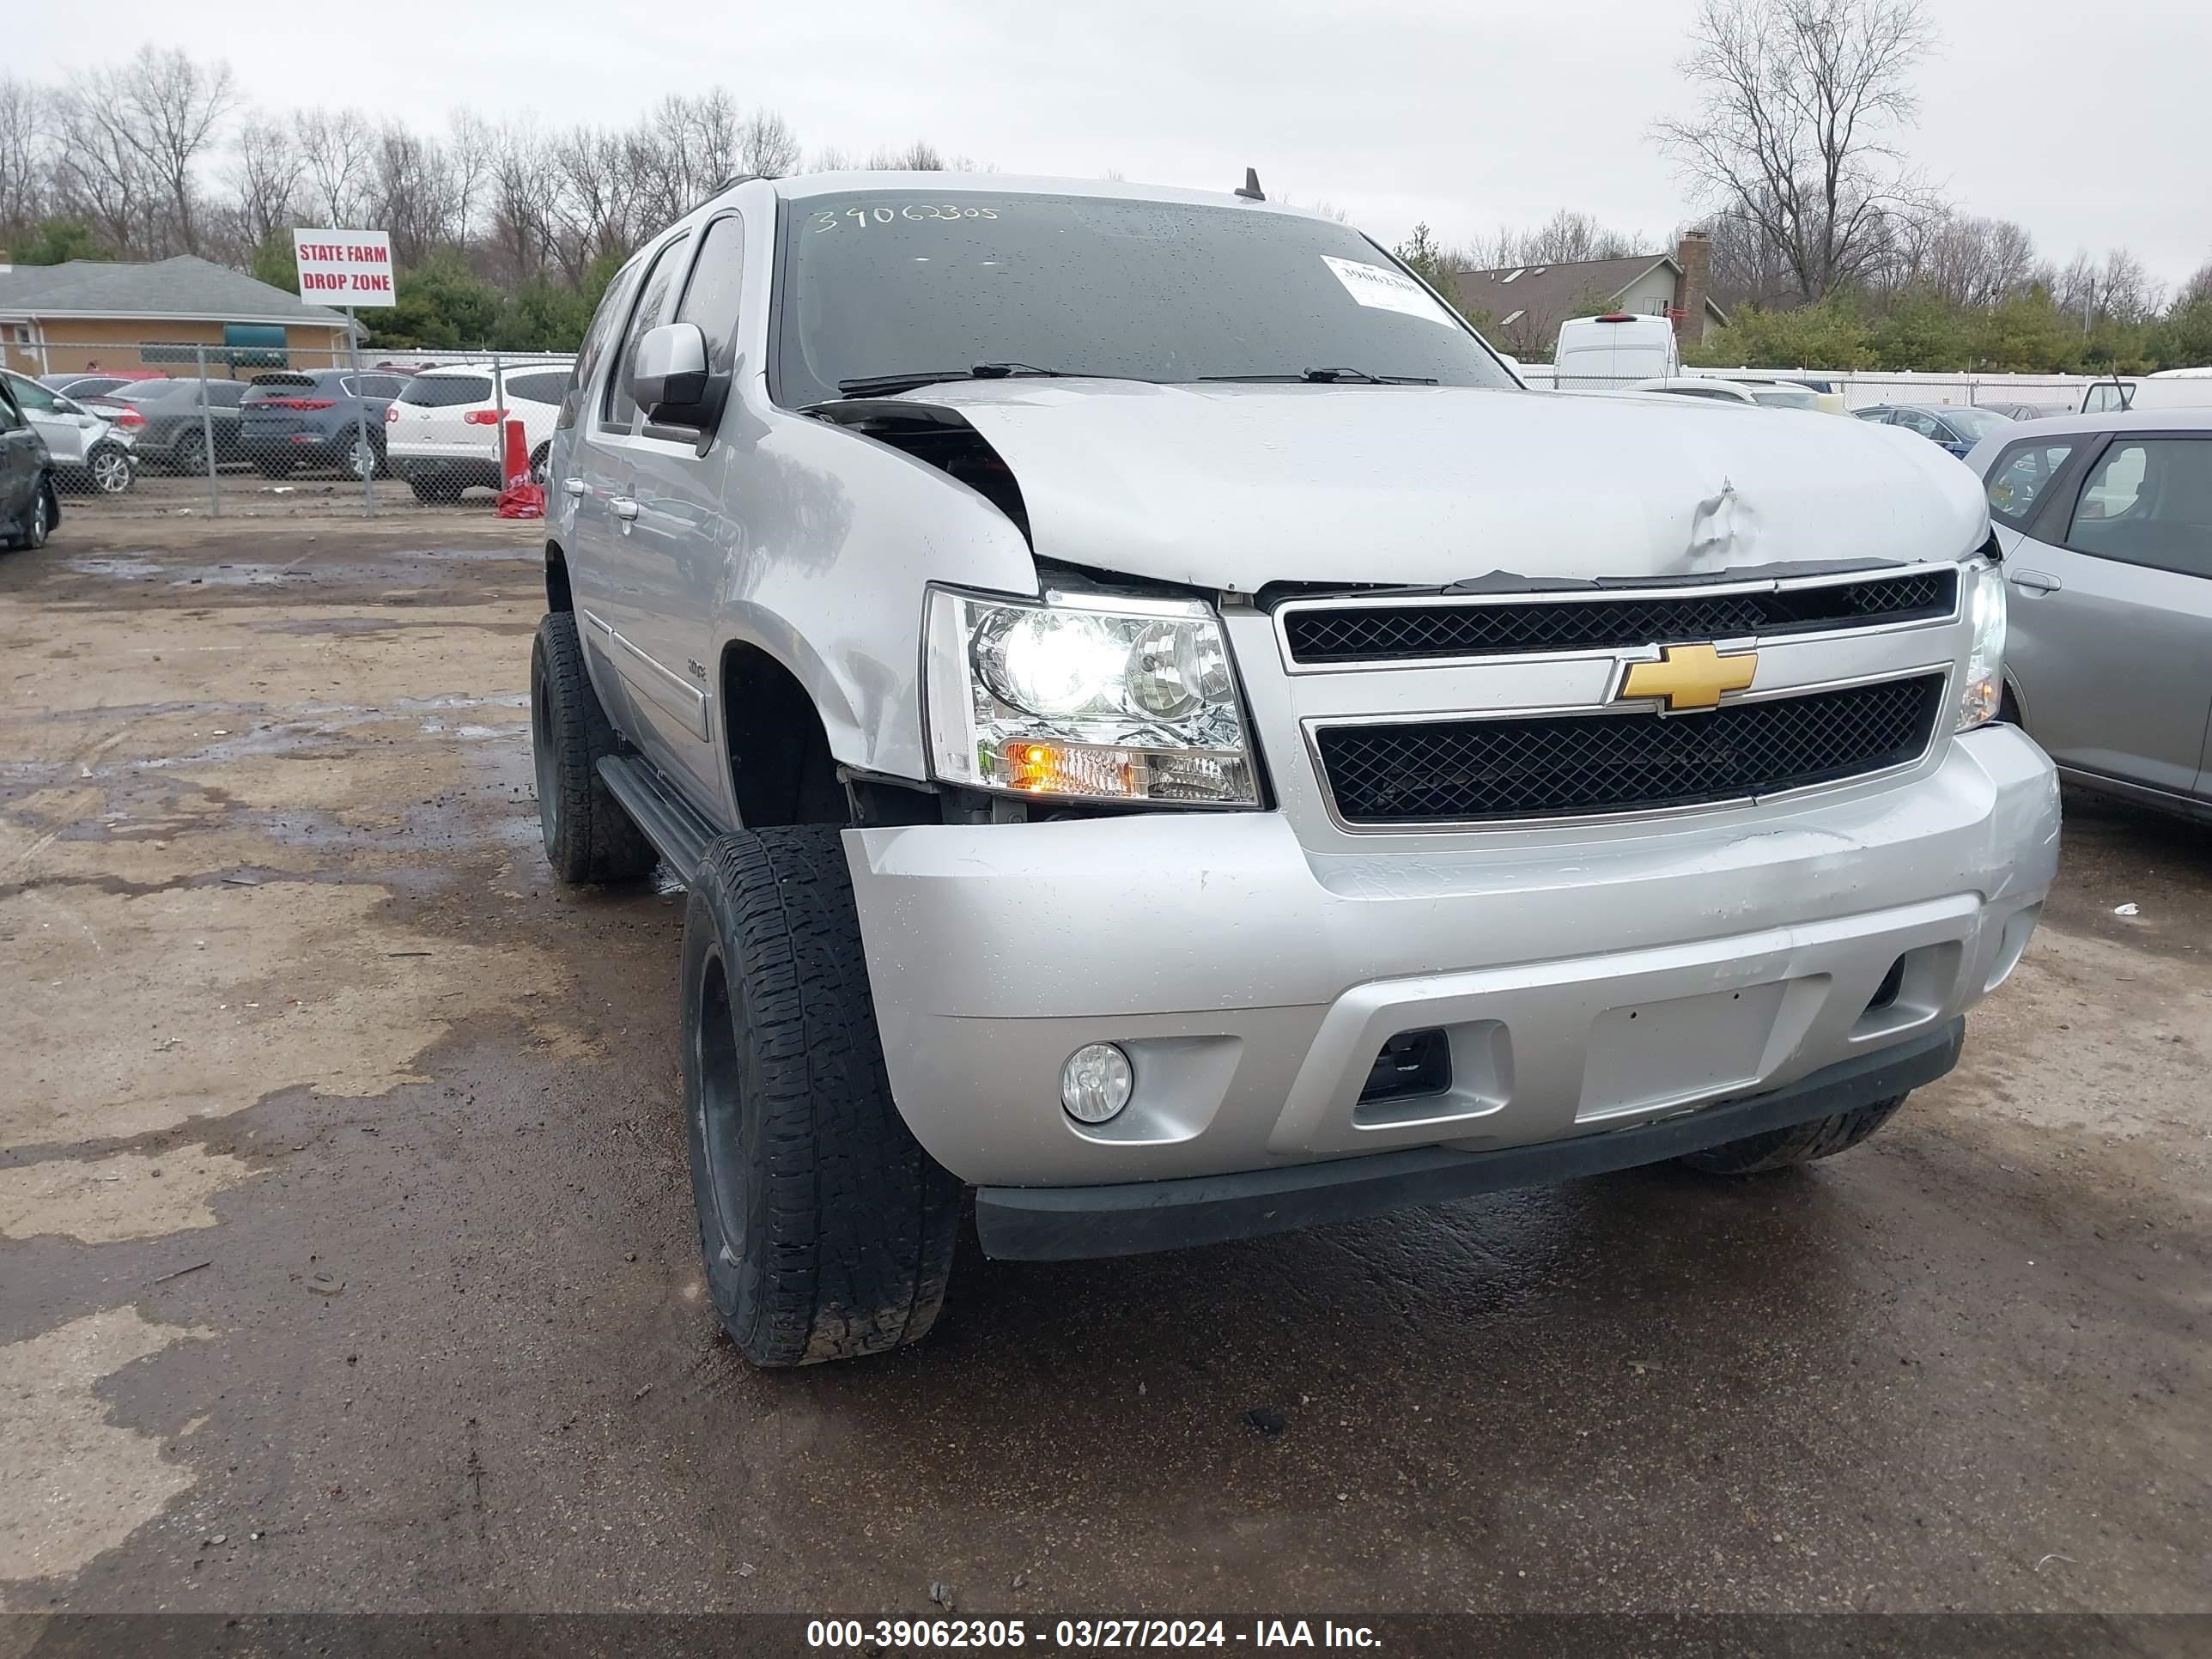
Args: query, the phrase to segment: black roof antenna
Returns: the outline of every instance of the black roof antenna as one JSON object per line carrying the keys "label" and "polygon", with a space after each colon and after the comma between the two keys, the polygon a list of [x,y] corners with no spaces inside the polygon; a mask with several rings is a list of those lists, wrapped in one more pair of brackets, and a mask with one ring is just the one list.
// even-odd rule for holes
{"label": "black roof antenna", "polygon": [[1266,200],[1259,182],[1255,168],[1248,167],[1244,184],[1234,191],[1235,196],[1255,202]]}

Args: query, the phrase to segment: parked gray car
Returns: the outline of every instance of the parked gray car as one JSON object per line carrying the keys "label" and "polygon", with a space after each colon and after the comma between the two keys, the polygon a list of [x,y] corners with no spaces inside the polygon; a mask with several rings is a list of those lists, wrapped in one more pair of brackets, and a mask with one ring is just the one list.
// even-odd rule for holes
{"label": "parked gray car", "polygon": [[2074,414],[2010,427],[1977,447],[1967,461],[1984,478],[2014,604],[2006,668],[2008,713],[2041,743],[2069,779],[2158,806],[2212,817],[2212,410]]}
{"label": "parked gray car", "polygon": [[1802,1164],[1862,1142],[1959,1054],[1965,1010],[2006,978],[2032,933],[2056,863],[2057,791],[2049,759],[1997,712],[2005,599],[1977,480],[1918,436],[1860,423],[1763,417],[1692,399],[1533,393],[1405,265],[1343,223],[1238,196],[976,175],[882,173],[742,182],[649,241],[609,285],[559,410],[530,699],[545,853],[566,881],[635,879],[662,859],[690,889],[680,972],[682,1072],[707,1284],[734,1341],[758,1364],[872,1353],[922,1336],[943,1298],[968,1187],[983,1249],[1032,1260],[1189,1246],[1672,1158],[1728,1176]]}

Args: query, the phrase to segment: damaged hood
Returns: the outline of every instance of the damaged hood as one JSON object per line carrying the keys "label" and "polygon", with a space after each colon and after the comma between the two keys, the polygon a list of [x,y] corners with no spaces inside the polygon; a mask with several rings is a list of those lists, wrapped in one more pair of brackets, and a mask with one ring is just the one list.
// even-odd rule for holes
{"label": "damaged hood", "polygon": [[1540,580],[1682,576],[1747,566],[1838,561],[1905,562],[1965,556],[1986,533],[1984,493],[1969,469],[1917,434],[1831,416],[1735,406],[1684,398],[1592,396],[1451,387],[1240,385],[1178,386],[1075,379],[960,382],[928,386],[874,406],[923,405],[965,422],[998,452],[1018,483],[1038,558],[1208,588],[1250,592],[1273,582],[1442,585],[1498,570]]}

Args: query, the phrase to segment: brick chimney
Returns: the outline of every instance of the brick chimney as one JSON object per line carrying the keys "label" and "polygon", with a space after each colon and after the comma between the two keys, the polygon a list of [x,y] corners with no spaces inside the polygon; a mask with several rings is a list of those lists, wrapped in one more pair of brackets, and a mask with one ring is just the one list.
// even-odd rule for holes
{"label": "brick chimney", "polygon": [[1711,246],[1706,232],[1694,230],[1685,233],[1679,245],[1676,258],[1682,273],[1676,297],[1675,330],[1678,340],[1686,344],[1701,341],[1706,326],[1705,309],[1710,290]]}

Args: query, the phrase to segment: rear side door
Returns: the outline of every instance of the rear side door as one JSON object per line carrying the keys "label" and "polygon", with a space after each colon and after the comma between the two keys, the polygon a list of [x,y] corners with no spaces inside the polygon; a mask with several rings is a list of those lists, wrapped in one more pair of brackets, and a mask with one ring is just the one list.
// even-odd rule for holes
{"label": "rear side door", "polygon": [[[2028,440],[2002,453],[1989,475],[1992,515],[2002,529],[2014,528],[2004,567],[2011,594],[2009,663],[2028,730],[2062,766],[2180,796],[2202,790],[2212,707],[2212,434],[2130,433]],[[2014,526],[2021,494],[2032,496],[2023,529]],[[2038,490],[2028,481],[2039,465],[2051,481]]]}

